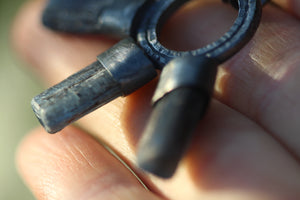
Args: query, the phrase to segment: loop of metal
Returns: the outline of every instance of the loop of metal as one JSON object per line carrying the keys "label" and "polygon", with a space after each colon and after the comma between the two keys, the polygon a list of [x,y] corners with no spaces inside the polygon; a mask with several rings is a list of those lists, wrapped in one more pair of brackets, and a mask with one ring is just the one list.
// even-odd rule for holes
{"label": "loop of metal", "polygon": [[255,32],[259,23],[261,15],[261,4],[260,0],[238,0],[239,10],[238,16],[230,30],[226,33],[218,40],[202,48],[190,51],[177,51],[171,50],[165,47],[159,42],[158,37],[160,27],[168,16],[169,17],[172,12],[182,5],[186,1],[166,0],[161,1],[153,1],[153,3],[141,22],[137,32],[137,38],[138,42],[155,63],[161,68],[172,59],[176,57],[193,56],[205,56],[213,58],[221,62],[223,62],[232,56],[237,52],[251,39]]}
{"label": "loop of metal", "polygon": [[49,4],[46,8],[43,14],[43,21],[45,25],[55,30],[80,33],[99,33],[122,38],[130,36],[135,39],[146,53],[156,65],[156,68],[160,69],[172,59],[176,57],[193,56],[199,56],[204,55],[208,57],[214,58],[221,62],[226,60],[242,48],[244,44],[248,42],[254,34],[260,19],[261,5],[266,3],[269,0],[222,0],[238,7],[239,12],[238,16],[230,30],[226,33],[218,40],[204,47],[190,51],[174,51],[165,47],[159,42],[158,37],[161,27],[168,18],[181,6],[190,0],[104,0],[100,1],[96,0],[79,0],[75,1],[69,0],[50,0]]}
{"label": "loop of metal", "polygon": [[[220,39],[204,47],[190,51],[175,51],[165,48],[158,40],[159,31],[162,25],[169,16],[184,3],[184,1],[168,0],[152,2],[148,14],[147,11],[137,30],[137,40],[158,68],[162,68],[171,60],[175,58],[194,57],[200,61],[208,60],[213,61],[215,68],[221,63],[228,59],[240,50],[253,36],[259,24],[262,4],[259,0],[241,0],[231,1],[232,4],[237,3],[239,11],[238,16],[230,30],[223,35]],[[177,88],[182,87],[188,78],[189,77],[189,82],[192,88],[193,87],[192,82],[194,79],[194,85],[198,85],[196,78],[191,78],[192,74],[201,74],[201,80],[206,80],[204,76],[204,72],[200,73],[200,69],[194,67],[194,65],[185,67],[189,73],[183,73],[184,71],[182,67],[180,69],[172,67],[173,71],[172,73],[170,65],[167,69],[163,69],[159,84],[152,100],[154,104],[166,94]],[[175,74],[173,73],[179,74],[175,77],[169,78],[170,74]],[[151,10],[157,10],[153,14],[149,14]],[[179,58],[176,62],[181,62]]]}
{"label": "loop of metal", "polygon": [[173,11],[182,4],[172,0],[167,0],[163,1],[157,1],[152,5],[151,9],[159,11],[154,14],[145,16],[137,32],[139,44],[144,48],[150,57],[158,66],[163,68],[158,85],[152,100],[153,105],[153,109],[138,146],[137,160],[140,167],[152,173],[165,178],[171,177],[175,171],[180,160],[183,155],[196,128],[199,120],[204,116],[211,98],[213,90],[218,65],[228,59],[240,50],[253,36],[259,24],[262,4],[257,0],[237,0],[239,12],[238,16],[230,30],[226,33],[218,40],[202,48],[190,51],[182,52],[170,50],[161,45],[156,34],[159,34],[160,27]]}
{"label": "loop of metal", "polygon": [[[223,2],[228,3],[230,3],[234,8],[238,9],[239,5],[238,7],[238,1],[236,0],[223,0]],[[270,1],[268,0],[261,0],[261,4],[264,5],[268,2]]]}
{"label": "loop of metal", "polygon": [[175,58],[165,66],[160,76],[160,79],[152,100],[153,105],[154,104],[164,97],[167,94],[179,88],[186,87],[198,89],[204,91],[208,95],[210,95],[212,91],[219,62],[214,59],[209,58],[205,57],[201,57],[189,56],[190,57]]}

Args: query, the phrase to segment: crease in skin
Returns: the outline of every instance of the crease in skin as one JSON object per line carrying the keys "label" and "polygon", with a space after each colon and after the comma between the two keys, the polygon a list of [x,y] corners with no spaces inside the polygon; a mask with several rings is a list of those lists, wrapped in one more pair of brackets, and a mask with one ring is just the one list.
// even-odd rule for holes
{"label": "crease in skin", "polygon": [[[100,138],[97,134],[91,132],[84,127],[77,124],[77,128],[85,132],[89,133],[89,135],[93,136],[94,139],[103,147],[115,158],[131,173],[137,180],[145,190],[150,191],[150,190],[147,186],[142,180],[140,177],[135,171],[120,155],[123,155],[119,153],[114,149],[115,148],[110,147],[110,145],[105,142],[105,140]],[[90,165],[94,167],[93,168],[97,170],[97,168],[91,164]]]}
{"label": "crease in skin", "polygon": [[[99,148],[100,152],[105,150],[88,136],[80,137],[74,136],[74,129],[68,129],[59,135],[55,136],[51,135],[45,135],[45,131],[40,131],[39,135],[30,138],[31,142],[36,142],[38,136],[39,137],[37,145],[28,144],[27,139],[26,159],[19,153],[24,154],[24,151],[18,153],[23,160],[22,172],[26,171],[25,176],[31,175],[29,183],[38,198],[45,199],[72,199],[82,197],[84,200],[93,198],[95,196],[108,197],[112,196],[118,199],[120,194],[130,195],[130,193],[143,193],[144,189],[140,189],[139,185],[135,178],[116,160],[108,153],[102,156],[98,154],[99,158],[94,161],[95,155],[91,155],[96,151],[91,152],[95,148]],[[115,164],[111,163],[112,165],[111,169],[105,164],[107,159],[115,162]],[[121,166],[120,173],[112,173],[116,166]],[[125,171],[127,179],[121,176]],[[86,139],[91,140],[86,143],[81,143]],[[26,165],[24,171],[24,162],[31,163]],[[92,150],[86,147],[92,145]],[[85,170],[91,171],[91,173],[86,173]]]}
{"label": "crease in skin", "polygon": [[[66,158],[62,157],[61,151],[56,151],[60,149],[53,150],[53,146],[43,140],[46,140],[44,139],[38,143],[34,145],[30,145],[29,147],[25,148],[19,148],[17,152],[17,158],[18,170],[20,174],[22,174],[28,184],[35,195],[39,199],[59,199],[60,186],[58,184],[59,184],[54,177],[63,177],[57,171],[62,168],[57,162],[53,162],[49,163],[49,160],[63,160]],[[30,163],[26,165],[21,165],[22,162]],[[21,142],[24,143],[24,140],[28,140],[28,136]],[[30,136],[29,140],[32,140],[32,135],[28,135]],[[41,157],[44,158],[48,157],[50,159],[41,159]],[[41,145],[44,150],[41,152]],[[42,169],[40,168],[44,166],[48,166]],[[43,173],[36,173],[41,171]],[[56,182],[57,184],[52,184]]]}
{"label": "crease in skin", "polygon": [[[299,64],[300,49],[299,42],[299,26],[295,26],[299,22],[289,16],[289,17],[280,10],[277,15],[272,14],[276,10],[270,7],[266,10],[269,15],[263,15],[262,27],[258,31],[256,36],[246,49],[250,50],[249,58],[244,57],[244,60],[236,57],[227,63],[217,82],[217,97],[221,98],[221,101],[240,111],[250,117],[256,119],[256,122],[263,126],[265,130],[271,133],[276,133],[278,139],[289,141],[287,134],[284,138],[280,133],[287,132],[283,130],[289,130],[295,134],[297,130],[296,122],[292,120],[288,121],[279,129],[277,121],[284,122],[287,118],[281,119],[275,115],[283,111],[283,105],[289,112],[295,112],[297,109],[295,101],[299,95],[295,92],[288,92],[294,90],[297,84],[296,77],[299,72],[298,68]],[[243,68],[239,69],[243,62],[252,69]],[[249,52],[243,49],[239,56]],[[252,75],[253,79],[249,81],[246,80]],[[287,113],[280,113],[284,116],[287,116]],[[240,101],[235,101],[236,98],[240,98]],[[288,142],[287,146],[293,143]],[[235,76],[239,73],[239,77]],[[283,100],[281,104],[279,100]],[[275,108],[276,105],[280,107]],[[288,89],[287,85],[290,85]]]}
{"label": "crease in skin", "polygon": [[[226,119],[221,115],[211,115],[205,120],[208,125],[201,127],[203,134],[198,136],[193,145],[197,150],[193,149],[193,155],[199,163],[198,168],[194,168],[194,172],[200,172],[201,179],[197,180],[206,188],[212,190],[217,188],[221,189],[232,184],[236,187],[244,189],[263,191],[263,188],[276,191],[282,186],[269,185],[259,182],[263,180],[267,183],[272,174],[278,174],[284,169],[285,163],[289,163],[289,170],[299,171],[299,165],[292,157],[283,155],[290,155],[279,144],[276,140],[268,140],[269,137],[259,125],[253,122],[249,124],[250,120],[245,116],[243,121],[233,119],[228,118]],[[280,175],[274,179],[275,182],[281,182],[290,184],[291,188],[295,189],[300,186],[296,178],[292,180],[288,176]],[[219,125],[221,128],[215,128],[211,121],[218,121],[223,118]],[[236,124],[236,126],[230,130],[224,128],[230,124]],[[276,166],[269,167],[268,163],[273,160],[277,163]],[[210,133],[211,128],[218,130]],[[226,133],[221,132],[222,128],[228,132]],[[244,128],[250,125],[251,129]],[[190,162],[195,161],[194,159],[190,158]],[[261,161],[256,163],[256,159]],[[276,179],[280,179],[281,181],[275,181]],[[213,109],[222,109],[222,107]],[[256,131],[257,127],[260,131]],[[236,112],[236,117],[239,115]],[[237,129],[240,131],[233,131]],[[264,149],[267,151],[260,151]],[[295,185],[291,184],[293,181]],[[193,175],[192,178],[197,176]],[[276,196],[276,194],[271,196]]]}
{"label": "crease in skin", "polygon": [[143,187],[145,189],[148,191],[150,191],[146,184],[145,184],[139,176],[125,161],[126,160],[124,160],[111,148],[106,144],[102,142],[101,145],[113,156],[130,172],[138,181]]}
{"label": "crease in skin", "polygon": [[[133,161],[134,159],[134,154],[132,146],[130,142],[127,137],[128,132],[124,126],[122,116],[123,111],[125,106],[126,108],[125,98],[118,98],[112,102],[93,112],[83,118],[79,120],[77,124],[85,128],[83,129],[90,133],[95,137],[104,137],[100,140],[104,140],[107,144],[113,146],[114,144],[117,148],[118,152],[122,152],[128,160]],[[101,130],[101,133],[98,131]],[[106,123],[99,123],[104,122]]]}
{"label": "crease in skin", "polygon": [[[291,67],[296,67],[292,65],[290,57],[296,52],[298,52],[294,50],[300,49],[297,41],[290,41],[284,38],[289,38],[290,32],[283,29],[279,34],[278,30],[282,28],[276,27],[271,26],[273,25],[266,25],[264,31],[271,35],[264,41],[262,46],[260,41],[256,41],[254,38],[253,45],[256,48],[251,48],[249,54],[250,59],[254,62],[255,67],[256,67],[276,82],[281,80],[292,70]],[[282,67],[287,65],[289,67]],[[287,45],[287,43],[290,44],[292,45]]]}

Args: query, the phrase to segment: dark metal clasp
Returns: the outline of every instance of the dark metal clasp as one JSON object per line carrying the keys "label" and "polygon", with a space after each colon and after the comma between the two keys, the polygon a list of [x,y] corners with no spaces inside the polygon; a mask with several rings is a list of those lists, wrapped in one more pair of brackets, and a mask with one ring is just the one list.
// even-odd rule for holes
{"label": "dark metal clasp", "polygon": [[[239,0],[237,6],[239,10],[238,17],[229,31],[217,41],[197,50],[182,52],[173,51],[166,48],[159,43],[156,31],[148,31],[155,30],[154,24],[159,24],[158,20],[160,13],[157,13],[147,19],[152,22],[148,24],[144,23],[146,31],[140,30],[138,39],[141,44],[155,61],[164,67],[158,86],[153,98],[153,109],[148,123],[143,134],[138,150],[138,162],[141,167],[159,176],[167,178],[173,175],[179,162],[185,151],[193,134],[198,122],[204,115],[208,106],[210,101],[217,70],[217,66],[228,59],[239,51],[253,36],[259,24],[261,13],[261,5],[260,1],[254,0]],[[167,62],[170,62],[165,66],[163,65]]]}
{"label": "dark metal clasp", "polygon": [[122,38],[126,38],[107,51],[97,57],[97,61],[84,69],[35,97],[32,101],[32,106],[34,111],[42,124],[48,132],[54,133],[83,116],[119,96],[126,96],[148,82],[156,76],[156,69],[163,69],[158,88],[153,99],[154,109],[140,144],[138,154],[138,161],[143,168],[162,177],[168,177],[173,174],[199,119],[203,116],[210,101],[218,64],[227,60],[239,51],[253,36],[260,22],[262,4],[266,4],[267,0],[223,0],[230,3],[238,9],[238,16],[230,30],[215,42],[198,49],[190,51],[176,51],[168,49],[159,42],[158,38],[159,30],[169,16],[189,0],[79,0],[75,1],[69,0],[51,0],[45,10],[43,17],[44,24],[55,30],[82,33],[97,33],[113,35]]}

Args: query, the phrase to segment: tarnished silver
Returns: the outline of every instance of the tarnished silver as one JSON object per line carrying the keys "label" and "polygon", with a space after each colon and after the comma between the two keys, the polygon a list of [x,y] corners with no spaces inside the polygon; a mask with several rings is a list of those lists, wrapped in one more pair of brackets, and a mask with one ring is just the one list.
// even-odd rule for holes
{"label": "tarnished silver", "polygon": [[204,91],[210,94],[212,89],[214,85],[215,75],[216,75],[217,67],[220,63],[214,59],[211,59],[207,57],[194,57],[190,56],[190,57],[177,58],[173,60],[164,67],[161,74],[158,85],[155,91],[154,95],[152,99],[152,103],[154,104],[161,99],[166,95],[171,92],[179,88],[185,87],[199,89]]}
{"label": "tarnished silver", "polygon": [[105,52],[101,54],[97,57],[98,61],[103,65],[110,74],[113,79],[117,82],[122,92],[122,96],[127,96],[147,83],[157,76],[157,74],[152,62],[150,60],[144,53],[144,52],[135,42],[132,38],[124,39],[116,45]]}
{"label": "tarnished silver", "polygon": [[262,4],[266,4],[267,0],[222,0],[231,4],[238,9],[238,16],[230,30],[216,41],[201,48],[190,51],[176,51],[168,49],[161,44],[158,37],[162,26],[170,15],[189,0],[54,0],[50,0],[43,14],[43,21],[46,26],[58,31],[82,33],[99,33],[121,38],[126,38],[110,49],[97,57],[97,61],[84,69],[35,97],[32,102],[33,109],[41,123],[49,133],[54,133],[83,116],[119,96],[126,96],[151,80],[157,75],[155,69],[163,69],[157,90],[153,98],[153,111],[138,150],[138,162],[142,168],[163,177],[170,177],[174,172],[179,161],[198,122],[204,115],[210,100],[218,64],[222,63],[237,53],[252,37],[255,33],[260,21]]}
{"label": "tarnished silver", "polygon": [[[138,147],[137,159],[140,167],[161,177],[168,178],[174,173],[179,162],[199,121],[204,115],[210,101],[216,74],[217,66],[227,60],[240,50],[253,36],[259,24],[261,13],[261,2],[254,0],[230,1],[239,10],[238,17],[229,31],[216,41],[202,48],[190,51],[180,52],[170,50],[161,45],[158,39],[156,31],[144,31],[139,32],[138,40],[155,62],[164,67],[158,86],[153,98],[153,110],[144,131]],[[159,20],[160,13],[158,12],[148,17],[151,22],[149,26],[145,25],[140,29],[151,30],[156,29],[155,25]],[[169,9],[166,5],[162,5],[161,13],[163,9]],[[171,61],[165,66],[163,64],[171,59]]]}
{"label": "tarnished silver", "polygon": [[135,25],[136,16],[142,8],[147,0],[50,0],[43,13],[42,19],[44,25],[54,30],[65,32],[78,33],[91,33],[106,34],[114,37],[121,38],[128,37]]}
{"label": "tarnished silver", "polygon": [[164,67],[159,83],[152,101],[154,105],[153,110],[139,144],[138,152],[137,156],[139,165],[144,169],[162,177],[168,178],[173,174],[180,160],[199,121],[205,113],[211,98],[211,94],[213,90],[217,69],[219,64],[216,60],[205,57],[190,57],[175,58]]}
{"label": "tarnished silver", "polygon": [[32,107],[40,122],[49,133],[54,133],[56,132],[90,112],[120,96],[126,96],[150,81],[156,76],[156,71],[151,62],[144,54],[141,48],[137,46],[133,39],[128,38],[121,41],[106,52],[98,56],[98,60],[92,64],[58,84],[50,88],[32,99]]}

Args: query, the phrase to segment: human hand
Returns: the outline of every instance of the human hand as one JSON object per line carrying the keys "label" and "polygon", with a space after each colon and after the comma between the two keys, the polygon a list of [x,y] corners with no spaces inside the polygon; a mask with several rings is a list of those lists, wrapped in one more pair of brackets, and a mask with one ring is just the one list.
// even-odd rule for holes
{"label": "human hand", "polygon": [[[181,200],[206,199],[210,200],[219,199],[242,200],[251,199],[260,200],[272,199],[297,200],[300,195],[300,125],[298,121],[300,114],[300,105],[298,101],[300,94],[298,87],[300,78],[300,13],[296,6],[287,8],[293,2],[299,6],[299,1],[278,1],[285,11],[271,4],[264,8],[262,22],[258,31],[254,38],[240,53],[220,67],[216,84],[215,95],[206,117],[201,122],[190,147],[173,178],[167,180],[163,180],[140,171],[135,164],[136,145],[151,109],[149,104],[156,82],[152,82],[128,97],[117,99],[80,120],[79,124],[84,131],[72,126],[54,135],[46,134],[44,130],[37,129],[28,135],[21,144],[17,156],[17,162],[20,173],[38,199],[110,199],[149,199],[153,200],[164,199]],[[111,46],[115,41],[99,36],[82,36],[56,33],[46,29],[40,25],[40,13],[45,1],[32,1],[23,8],[16,21],[13,31],[14,44],[21,56],[29,63],[36,74],[50,86],[94,61],[98,54]],[[201,46],[213,40],[232,24],[235,12],[219,3],[208,1],[199,1],[177,14],[167,25],[163,38],[166,44],[173,48],[188,49]],[[125,167],[100,144],[99,140],[112,147],[140,178],[150,191],[146,190],[127,168]],[[92,133],[93,137],[86,133]]]}

